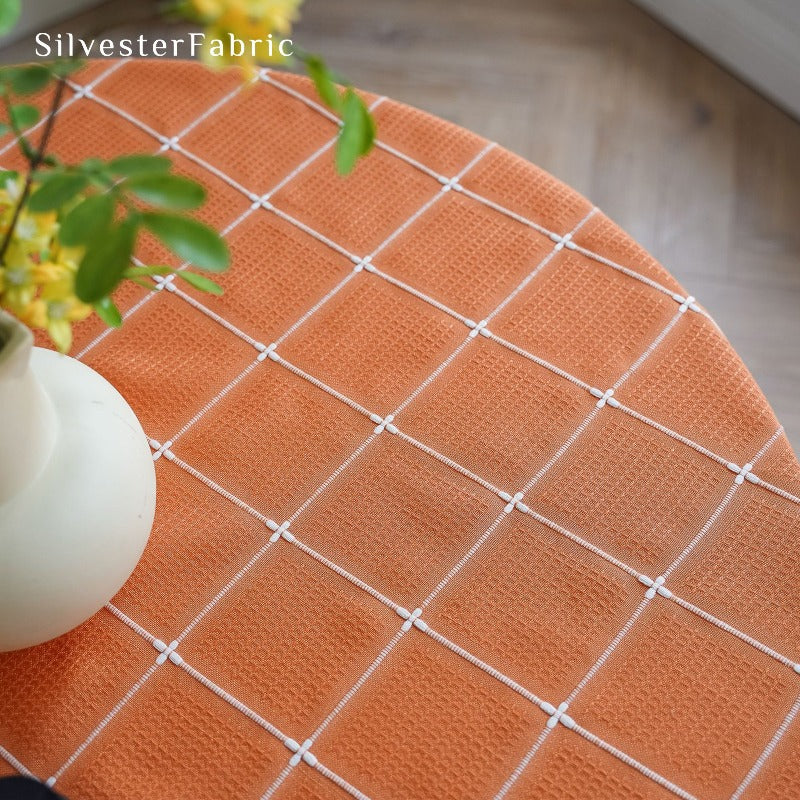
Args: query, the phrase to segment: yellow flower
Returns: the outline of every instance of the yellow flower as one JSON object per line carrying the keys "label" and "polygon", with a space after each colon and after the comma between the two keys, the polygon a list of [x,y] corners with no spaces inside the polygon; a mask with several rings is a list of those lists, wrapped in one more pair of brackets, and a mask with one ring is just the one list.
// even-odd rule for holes
{"label": "yellow flower", "polygon": [[[80,301],[75,295],[74,282],[82,252],[81,248],[64,248],[58,241],[58,222],[56,213],[32,214],[24,209],[20,215],[0,268],[0,306],[12,312],[30,327],[46,330],[60,351],[65,352],[70,349],[72,341],[72,323],[85,319],[92,311],[92,307]],[[0,191],[0,241],[8,231],[21,188],[20,181],[8,181]]]}
{"label": "yellow flower", "polygon": [[[278,63],[286,60],[279,50],[280,40],[291,32],[292,24],[296,21],[302,0],[191,0],[193,9],[206,25],[206,35],[201,52],[201,61],[214,68],[220,68],[227,65],[236,65],[243,68],[248,72],[254,72],[258,63]],[[232,50],[231,36],[242,43],[236,53]]]}
{"label": "yellow flower", "polygon": [[255,31],[265,37],[270,33],[286,34],[290,32],[292,25],[299,17],[298,11],[303,0],[191,0],[191,7],[206,24],[211,24],[227,30],[247,30],[242,24],[245,21],[261,27]]}

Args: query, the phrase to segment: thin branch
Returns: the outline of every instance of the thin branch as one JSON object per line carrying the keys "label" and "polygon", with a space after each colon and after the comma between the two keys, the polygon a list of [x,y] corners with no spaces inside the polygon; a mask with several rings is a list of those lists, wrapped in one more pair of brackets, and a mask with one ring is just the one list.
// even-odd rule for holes
{"label": "thin branch", "polygon": [[0,247],[0,264],[2,264],[11,241],[22,210],[30,195],[35,173],[42,164],[46,155],[46,150],[54,125],[57,112],[61,104],[66,84],[65,77],[59,77],[47,120],[44,127],[38,148],[29,159],[29,167],[24,186],[7,231]]}

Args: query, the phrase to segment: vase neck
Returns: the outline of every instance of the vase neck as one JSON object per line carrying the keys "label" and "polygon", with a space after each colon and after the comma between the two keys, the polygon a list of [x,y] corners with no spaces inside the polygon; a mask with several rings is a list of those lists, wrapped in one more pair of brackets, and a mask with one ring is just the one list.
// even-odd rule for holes
{"label": "vase neck", "polygon": [[49,459],[56,440],[56,419],[52,404],[30,367],[33,338],[29,330],[14,318],[0,310],[0,505],[36,479]]}

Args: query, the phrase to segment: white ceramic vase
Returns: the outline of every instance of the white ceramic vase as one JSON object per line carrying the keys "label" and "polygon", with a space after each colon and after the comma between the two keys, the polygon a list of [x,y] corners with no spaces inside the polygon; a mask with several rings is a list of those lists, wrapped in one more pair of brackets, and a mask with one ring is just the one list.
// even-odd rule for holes
{"label": "white ceramic vase", "polygon": [[0,310],[0,652],[31,646],[65,633],[93,615],[116,594],[136,566],[150,534],[155,510],[155,471],[150,448],[136,416],[121,395],[97,373],[77,360],[34,346],[30,330]]}

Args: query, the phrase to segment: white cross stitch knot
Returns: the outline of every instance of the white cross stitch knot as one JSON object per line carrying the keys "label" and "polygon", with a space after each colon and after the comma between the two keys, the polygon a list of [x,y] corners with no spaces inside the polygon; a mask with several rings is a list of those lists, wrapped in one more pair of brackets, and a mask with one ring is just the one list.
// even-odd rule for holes
{"label": "white cross stitch knot", "polygon": [[179,644],[177,640],[172,641],[169,645],[158,639],[154,639],[152,642],[153,647],[159,651],[159,655],[156,659],[156,664],[163,665],[168,658],[174,665],[179,665],[183,663],[183,658],[175,651]]}
{"label": "white cross stitch knot", "polygon": [[256,348],[261,351],[257,357],[257,361],[263,361],[268,358],[273,361],[280,362],[280,356],[276,353],[277,343],[271,343],[270,345],[265,347],[262,345]]}
{"label": "white cross stitch knot", "polygon": [[372,264],[371,257],[369,255],[362,258],[355,256],[351,257],[355,264],[354,272],[359,272],[363,270],[374,274],[378,269]]}
{"label": "white cross stitch knot", "polygon": [[314,754],[309,751],[313,743],[311,739],[306,739],[301,746],[294,740],[290,738],[284,741],[285,746],[295,754],[290,759],[289,764],[293,767],[297,766],[301,760],[313,768],[319,761]]}
{"label": "white cross stitch knot", "polygon": [[405,621],[401,627],[402,631],[407,632],[413,626],[422,631],[426,631],[428,627],[426,623],[420,619],[422,612],[422,608],[416,608],[412,613],[402,607],[398,607],[395,612]]}
{"label": "white cross stitch knot", "polygon": [[455,177],[448,179],[442,176],[441,175],[438,179],[442,186],[441,192],[447,192],[451,190],[451,189],[460,190],[461,188],[458,181],[458,177]]}
{"label": "white cross stitch knot", "polygon": [[645,594],[646,598],[653,599],[657,593],[658,594],[666,598],[671,598],[673,593],[664,586],[666,580],[664,576],[659,576],[654,580],[645,575],[639,575],[638,580],[645,586],[649,587]]}
{"label": "white cross stitch knot", "polygon": [[518,492],[513,496],[508,493],[503,491],[498,493],[500,498],[506,502],[507,504],[504,509],[505,513],[510,513],[515,507],[524,513],[528,513],[529,509],[522,501],[524,495],[523,492]]}
{"label": "white cross stitch knot", "polygon": [[556,243],[554,249],[555,251],[559,251],[566,247],[569,249],[576,249],[577,245],[572,240],[572,234],[571,232],[561,236],[556,233],[550,233],[549,238]]}
{"label": "white cross stitch knot", "polygon": [[734,481],[737,485],[741,485],[746,480],[754,484],[758,483],[758,479],[752,471],[753,467],[753,463],[747,463],[740,467],[736,464],[732,462],[728,462],[727,467],[732,472],[737,473]]}
{"label": "white cross stitch knot", "polygon": [[158,291],[166,289],[172,292],[176,292],[176,288],[174,284],[174,275],[172,274],[165,276],[153,276],[153,279],[156,285],[155,288]]}
{"label": "white cross stitch knot", "polygon": [[614,388],[607,389],[605,392],[597,388],[593,387],[588,390],[594,397],[598,398],[596,405],[597,408],[602,408],[607,404],[613,408],[618,408],[621,404],[613,397],[614,393]]}
{"label": "white cross stitch knot", "polygon": [[372,422],[376,423],[376,427],[374,429],[374,433],[379,434],[385,430],[389,433],[394,434],[398,433],[398,428],[393,424],[394,415],[390,414],[385,417],[380,417],[379,415],[372,413],[369,418]]}
{"label": "white cross stitch knot", "polygon": [[275,543],[281,538],[291,543],[297,540],[289,530],[290,523],[287,521],[279,525],[274,521],[269,518],[266,522],[267,527],[273,532],[269,540],[271,543]]}
{"label": "white cross stitch knot", "polygon": [[548,702],[542,702],[541,709],[551,716],[546,723],[548,728],[553,729],[560,723],[569,729],[574,728],[575,724],[574,720],[565,712],[568,710],[568,703],[562,702],[557,708]]}
{"label": "white cross stitch knot", "polygon": [[168,150],[178,151],[180,148],[178,137],[173,137],[159,136],[158,139],[162,144],[161,148],[160,148],[162,152]]}
{"label": "white cross stitch knot", "polygon": [[696,298],[690,295],[685,297],[677,293],[672,295],[674,300],[680,304],[679,309],[680,313],[684,313],[689,309],[696,312],[700,312],[700,308],[696,303]]}
{"label": "white cross stitch knot", "polygon": [[471,320],[465,320],[467,326],[471,328],[469,336],[471,339],[481,335],[487,338],[490,338],[492,334],[488,329],[488,320],[485,319],[478,322],[477,323]]}
{"label": "white cross stitch knot", "polygon": [[167,452],[173,443],[171,439],[162,444],[154,439],[148,439],[149,446],[154,450],[153,457],[154,461],[158,460],[162,455],[169,455]]}

